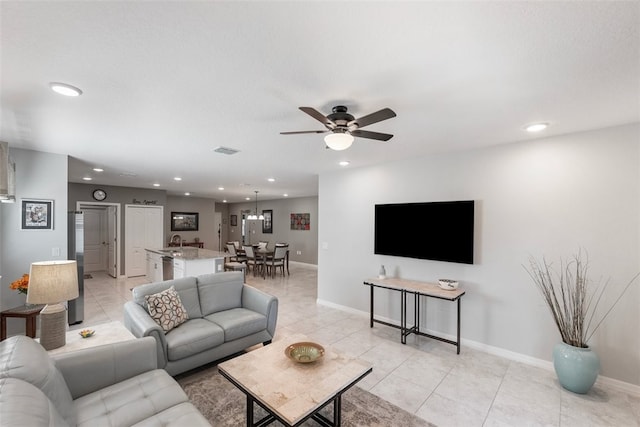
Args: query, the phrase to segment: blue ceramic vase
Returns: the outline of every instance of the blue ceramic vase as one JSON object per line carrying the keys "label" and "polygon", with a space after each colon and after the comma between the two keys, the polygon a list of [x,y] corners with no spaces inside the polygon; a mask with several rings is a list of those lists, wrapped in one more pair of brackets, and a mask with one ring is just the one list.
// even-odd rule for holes
{"label": "blue ceramic vase", "polygon": [[564,388],[575,393],[586,394],[591,388],[595,382],[599,373],[600,367],[600,362],[596,353],[589,348],[583,348],[572,346],[562,342],[555,346],[553,352],[553,358],[554,368],[560,383]]}

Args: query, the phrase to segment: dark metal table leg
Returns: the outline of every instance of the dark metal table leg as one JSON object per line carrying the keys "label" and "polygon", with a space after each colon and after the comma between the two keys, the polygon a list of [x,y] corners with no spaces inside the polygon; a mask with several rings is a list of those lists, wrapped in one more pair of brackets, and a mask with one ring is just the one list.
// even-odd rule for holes
{"label": "dark metal table leg", "polygon": [[401,332],[401,342],[402,344],[406,344],[406,333],[407,327],[406,322],[407,324],[406,315],[406,291],[402,289],[401,294],[401,328],[400,326]]}
{"label": "dark metal table leg", "polygon": [[420,321],[420,317],[421,303],[420,294],[416,293],[415,295],[414,302],[415,306],[414,315],[414,319],[415,325],[416,335],[418,335],[420,331],[419,323]]}
{"label": "dark metal table leg", "polygon": [[370,328],[373,328],[374,310],[374,286],[370,284]]}
{"label": "dark metal table leg", "polygon": [[461,298],[458,298],[457,303],[457,354],[460,354],[460,325],[461,317],[460,313],[461,309]]}
{"label": "dark metal table leg", "polygon": [[248,394],[247,393],[246,410],[246,423],[247,427],[252,427],[254,426],[253,419],[253,398]]}

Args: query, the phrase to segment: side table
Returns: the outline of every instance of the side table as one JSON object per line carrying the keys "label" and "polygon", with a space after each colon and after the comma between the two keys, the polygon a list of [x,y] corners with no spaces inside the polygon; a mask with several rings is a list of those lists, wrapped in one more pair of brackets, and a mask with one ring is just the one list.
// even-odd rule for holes
{"label": "side table", "polygon": [[7,336],[6,319],[10,317],[17,318],[22,318],[26,319],[26,335],[34,339],[36,335],[36,319],[42,309],[43,309],[44,305],[34,305],[32,304],[28,305],[24,305],[5,310],[0,313],[0,341],[5,340]]}

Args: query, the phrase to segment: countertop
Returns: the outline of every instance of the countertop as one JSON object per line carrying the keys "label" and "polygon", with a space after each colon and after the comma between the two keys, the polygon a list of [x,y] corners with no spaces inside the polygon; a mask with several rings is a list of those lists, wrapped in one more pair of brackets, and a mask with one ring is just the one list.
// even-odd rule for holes
{"label": "countertop", "polygon": [[147,251],[156,253],[158,254],[176,259],[193,260],[205,259],[224,258],[229,254],[222,252],[192,247],[167,247],[169,248],[157,249],[152,249],[146,248]]}

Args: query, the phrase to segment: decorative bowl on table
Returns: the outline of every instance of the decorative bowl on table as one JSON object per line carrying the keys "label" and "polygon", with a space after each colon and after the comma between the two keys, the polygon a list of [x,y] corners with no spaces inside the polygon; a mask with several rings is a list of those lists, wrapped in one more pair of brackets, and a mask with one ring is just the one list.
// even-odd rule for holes
{"label": "decorative bowl on table", "polygon": [[292,360],[299,363],[309,363],[314,362],[322,358],[325,352],[324,348],[320,345],[312,342],[300,342],[289,345],[285,350],[285,355]]}
{"label": "decorative bowl on table", "polygon": [[457,289],[459,285],[458,281],[453,280],[449,279],[440,279],[438,282],[439,287],[446,290],[453,290]]}
{"label": "decorative bowl on table", "polygon": [[88,329],[84,329],[84,330],[79,331],[79,335],[83,338],[88,338],[94,335],[96,331]]}

